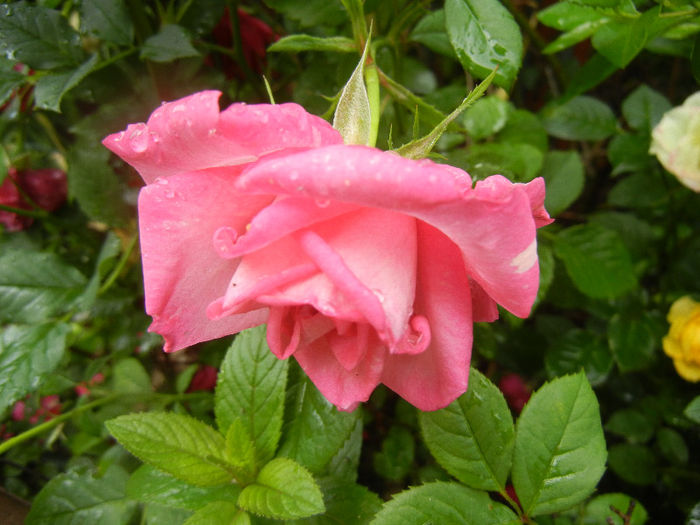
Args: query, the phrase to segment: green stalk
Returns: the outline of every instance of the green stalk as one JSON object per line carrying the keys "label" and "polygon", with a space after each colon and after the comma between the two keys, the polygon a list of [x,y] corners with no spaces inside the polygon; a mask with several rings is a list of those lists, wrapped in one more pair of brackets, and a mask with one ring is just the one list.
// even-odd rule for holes
{"label": "green stalk", "polygon": [[372,63],[365,68],[364,74],[370,108],[370,128],[369,145],[373,147],[376,145],[380,116],[381,113],[380,100],[379,79],[376,65]]}
{"label": "green stalk", "polygon": [[122,254],[118,263],[114,269],[99,289],[97,295],[101,295],[109,289],[121,274],[135,246],[138,236],[135,234]]}

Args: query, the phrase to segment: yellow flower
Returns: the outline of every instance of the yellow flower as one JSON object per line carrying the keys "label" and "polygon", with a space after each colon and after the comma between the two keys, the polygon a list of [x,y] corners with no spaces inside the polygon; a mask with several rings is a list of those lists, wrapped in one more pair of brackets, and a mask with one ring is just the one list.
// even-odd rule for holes
{"label": "yellow flower", "polygon": [[665,353],[672,358],[678,374],[685,380],[695,382],[700,381],[700,304],[689,297],[685,296],[675,301],[670,308],[667,318],[671,326],[669,331],[663,340],[663,348]]}

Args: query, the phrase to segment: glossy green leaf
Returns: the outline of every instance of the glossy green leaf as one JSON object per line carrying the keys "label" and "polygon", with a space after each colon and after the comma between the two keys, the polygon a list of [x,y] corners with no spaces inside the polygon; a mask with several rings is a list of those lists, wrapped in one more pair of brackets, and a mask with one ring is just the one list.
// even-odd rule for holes
{"label": "glossy green leaf", "polygon": [[199,52],[192,46],[190,37],[184,28],[178,25],[168,24],[162,27],[158,33],[150,37],[146,40],[141,48],[140,57],[146,59],[156,62],[170,62],[177,59],[190,57],[199,56]]}
{"label": "glossy green leaf", "polygon": [[349,38],[340,36],[328,37],[320,37],[303,34],[296,34],[287,36],[281,38],[267,48],[267,52],[301,52],[305,51],[332,52],[350,53],[357,52],[357,48],[354,41]]}
{"label": "glossy green leaf", "polygon": [[211,427],[191,417],[174,413],[149,412],[124,415],[108,421],[106,425],[111,434],[130,452],[142,460],[188,483],[200,486],[215,486],[233,480],[233,474],[226,461],[224,438]]}
{"label": "glossy green leaf", "polygon": [[574,329],[556,341],[548,350],[545,357],[545,365],[549,378],[576,372],[583,369],[589,382],[595,386],[604,382],[612,368],[613,362],[609,349],[589,332],[584,330]]}
{"label": "glossy green leaf", "polygon": [[540,175],[545,179],[546,187],[545,207],[551,216],[555,216],[568,208],[580,195],[583,189],[585,180],[583,163],[578,153],[573,150],[568,151],[551,151],[545,155]]}
{"label": "glossy green leaf", "polygon": [[433,482],[409,489],[396,495],[382,507],[370,525],[426,525],[430,523],[449,525],[503,525],[509,523],[517,523],[517,516],[507,507],[490,499],[486,492],[477,491],[456,483],[440,482]]}
{"label": "glossy green leaf", "polygon": [[453,48],[466,71],[479,78],[484,78],[498,66],[495,83],[509,89],[512,85],[522,64],[523,47],[520,29],[510,13],[498,0],[446,0],[445,9],[446,29]]}
{"label": "glossy green leaf", "polygon": [[643,369],[650,364],[658,347],[658,343],[651,320],[645,316],[634,317],[622,314],[616,314],[610,320],[608,327],[608,342],[620,370],[625,372]]}
{"label": "glossy green leaf", "polygon": [[75,268],[66,264],[54,254],[7,249],[0,256],[0,321],[32,323],[41,323],[54,316],[70,310],[74,302],[87,282],[86,278]]}
{"label": "glossy green leaf", "polygon": [[585,294],[594,298],[607,298],[620,296],[636,287],[637,283],[627,249],[616,232],[595,224],[587,224],[565,229],[558,234],[554,245],[555,253],[565,264],[567,272],[578,289]]}
{"label": "glossy green leaf", "polygon": [[234,501],[215,501],[210,503],[195,512],[183,525],[250,525],[251,521],[249,515],[244,511],[240,510]]}
{"label": "glossy green leaf", "polygon": [[60,12],[54,9],[22,3],[5,4],[0,4],[0,53],[6,54],[8,59],[22,63],[39,70],[76,66],[83,60],[83,54],[78,33],[73,30]]}
{"label": "glossy green leaf", "polygon": [[583,3],[568,1],[560,1],[548,6],[537,13],[537,19],[546,26],[562,31],[568,31],[587,23],[593,22],[604,16],[603,12],[591,6],[586,5]]}
{"label": "glossy green leaf", "polygon": [[321,491],[310,473],[299,464],[287,458],[277,458],[269,462],[261,469],[255,482],[245,487],[239,496],[238,501],[240,508],[261,516],[278,519],[296,519],[323,513],[325,508]]}
{"label": "glossy green leaf", "polygon": [[230,483],[209,487],[202,487],[191,485],[149,465],[142,465],[130,476],[126,488],[126,495],[133,500],[149,503],[154,503],[188,510],[195,511],[213,501],[235,501],[240,493],[240,487]]}
{"label": "glossy green leaf", "polygon": [[328,401],[323,396],[307,377],[303,376],[290,387],[286,409],[283,436],[278,455],[290,458],[304,466],[314,473],[321,473],[337,452],[341,449],[353,430],[360,416],[360,411],[349,412],[341,412]]}
{"label": "glossy green leaf", "polygon": [[633,444],[620,444],[611,446],[608,452],[608,461],[610,469],[618,476],[627,482],[636,485],[651,485],[657,481],[657,471],[656,458],[652,450],[643,445]]}
{"label": "glossy green leaf", "polygon": [[28,525],[74,525],[78,523],[108,525],[116,525],[129,522],[135,508],[134,502],[125,498],[125,487],[128,475],[122,468],[115,465],[111,467],[99,478],[87,473],[71,472],[57,475],[46,484],[35,498],[30,511],[24,523]]}
{"label": "glossy green leaf", "polygon": [[587,96],[578,96],[561,104],[548,106],[541,113],[544,125],[550,135],[567,140],[602,140],[613,134],[616,129],[616,118],[609,106],[597,99]]}
{"label": "glossy green leaf", "polygon": [[671,109],[671,105],[667,98],[657,91],[645,85],[641,85],[632,92],[622,103],[622,112],[629,125],[633,128],[645,132],[650,132],[658,123],[663,115],[665,113]]}
{"label": "glossy green leaf", "polygon": [[78,67],[71,70],[52,73],[40,77],[36,84],[35,91],[35,103],[37,108],[60,112],[60,104],[62,99],[65,94],[77,85],[94,69],[98,61],[98,57],[95,53],[88,60]]}
{"label": "glossy green leaf", "polygon": [[256,464],[263,464],[273,458],[280,436],[282,422],[288,362],[277,359],[268,348],[265,333],[265,325],[242,332],[236,336],[221,365],[215,395],[215,411],[217,423],[222,433],[226,433],[234,420],[240,417],[254,443],[257,456]]}
{"label": "glossy green leaf", "polygon": [[81,31],[93,35],[102,40],[125,46],[132,43],[134,36],[134,27],[125,4],[124,0],[91,0],[80,3],[81,23]]}
{"label": "glossy green leaf", "polygon": [[[647,520],[647,512],[643,506],[637,501],[625,494],[618,493],[600,495],[592,499],[586,506],[582,523],[586,525],[597,525],[601,524],[618,525],[643,525]],[[622,517],[613,511],[611,507],[613,507],[621,513],[630,517],[628,522],[624,522]]]}
{"label": "glossy green leaf", "polygon": [[63,323],[47,323],[31,325],[5,325],[0,332],[0,412],[25,395],[38,389],[59,364],[65,352],[66,338],[70,330],[69,326]]}
{"label": "glossy green leaf", "polygon": [[530,517],[564,510],[584,500],[595,488],[605,469],[606,449],[597,400],[584,375],[581,373],[558,378],[546,384],[533,394],[517,422],[512,477],[513,483],[525,513]]}
{"label": "glossy green leaf", "polygon": [[420,412],[419,419],[422,433],[429,450],[443,468],[460,481],[473,488],[494,491],[503,491],[510,470],[514,443],[514,428],[511,413],[501,392],[483,374],[471,367],[468,391],[443,409],[431,412]]}

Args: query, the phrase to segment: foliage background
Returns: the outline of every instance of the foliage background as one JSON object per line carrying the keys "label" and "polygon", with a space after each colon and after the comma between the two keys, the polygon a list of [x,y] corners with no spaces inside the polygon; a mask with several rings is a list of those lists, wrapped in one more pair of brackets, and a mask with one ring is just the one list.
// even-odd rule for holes
{"label": "foliage background", "polygon": [[[11,494],[34,503],[27,523],[63,523],[74,517],[107,523],[182,523],[209,501],[232,498],[185,488],[176,506],[147,493],[157,476],[116,443],[103,424],[117,416],[164,409],[211,423],[221,418],[212,387],[193,392],[193,378],[209,366],[220,369],[231,340],[209,342],[176,354],[162,354],[159,337],[146,332],[134,205],[140,182],[137,175],[100,145],[103,136],[145,119],[158,104],[205,88],[223,91],[222,108],[233,101],[268,102],[263,73],[277,102],[296,101],[312,112],[330,118],[338,94],[358,62],[370,20],[373,32],[372,56],[379,69],[383,107],[378,146],[390,150],[427,133],[460,103],[466,94],[498,64],[497,76],[488,93],[453,122],[435,146],[438,157],[480,178],[499,172],[520,183],[541,175],[547,181],[547,207],[556,222],[540,232],[541,291],[532,317],[524,321],[503,312],[500,322],[476,326],[473,365],[495,384],[514,373],[525,382],[520,397],[551,379],[583,370],[597,397],[607,445],[607,469],[596,491],[623,508],[631,497],[637,502],[630,522],[700,523],[699,403],[697,386],[681,380],[660,348],[669,306],[678,296],[700,294],[700,209],[698,195],[683,187],[648,154],[651,131],[663,113],[696,91],[700,72],[700,8],[682,0],[570,0],[550,3],[504,0],[388,1],[268,0],[264,2],[47,0],[0,4],[0,104],[0,183],[12,172],[54,167],[67,172],[69,202],[52,214],[36,206],[17,211],[35,222],[22,232],[0,232],[0,377],[1,443],[0,474],[8,503]],[[435,452],[424,416],[386,390],[378,390],[367,405],[352,416],[335,413],[318,397],[291,363],[287,382],[281,448],[316,433],[339,445],[321,457],[287,453],[319,478],[333,470],[352,484],[338,485],[327,476],[320,483],[325,498],[361,510],[355,523],[370,522],[382,501],[411,485],[460,478]],[[603,523],[609,515],[608,499],[587,499],[537,518],[538,523]],[[56,505],[61,496],[73,501],[72,511]],[[47,409],[49,396],[58,396],[58,408]],[[294,428],[294,415],[313,422]],[[506,487],[472,487],[502,492]]]}

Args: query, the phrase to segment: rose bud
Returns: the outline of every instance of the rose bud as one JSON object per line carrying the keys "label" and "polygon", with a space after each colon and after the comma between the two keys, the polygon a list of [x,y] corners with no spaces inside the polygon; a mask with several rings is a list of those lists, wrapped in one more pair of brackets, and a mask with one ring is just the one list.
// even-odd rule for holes
{"label": "rose bud", "polygon": [[65,201],[67,197],[67,183],[66,174],[60,169],[47,169],[25,170],[18,173],[18,181],[21,187],[27,194],[38,206],[47,211],[54,211],[60,207]]}
{"label": "rose bud", "polygon": [[200,366],[194,375],[186,392],[204,391],[213,390],[216,385],[218,370],[212,366],[204,364]]}
{"label": "rose bud", "polygon": [[507,373],[499,381],[498,386],[505,398],[508,404],[513,410],[515,413],[519,414],[531,396],[531,390],[519,375],[512,373]]}
{"label": "rose bud", "polygon": [[700,381],[700,304],[688,296],[680,298],[673,303],[669,311],[667,319],[671,326],[669,331],[662,341],[664,352],[673,359],[674,365],[679,375],[687,381],[696,382]]}

